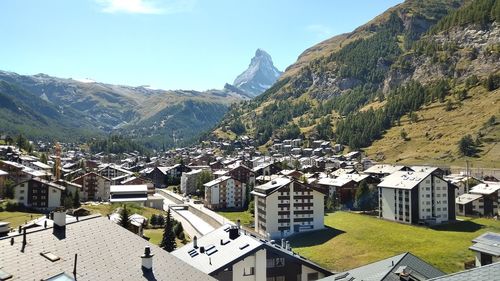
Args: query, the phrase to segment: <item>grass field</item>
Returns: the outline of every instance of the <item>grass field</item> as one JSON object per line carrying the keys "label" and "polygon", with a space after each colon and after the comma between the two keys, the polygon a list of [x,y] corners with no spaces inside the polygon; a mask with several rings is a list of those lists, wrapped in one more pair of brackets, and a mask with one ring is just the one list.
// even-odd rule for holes
{"label": "grass field", "polygon": [[0,212],[0,221],[3,221],[10,222],[10,227],[15,229],[16,228],[20,225],[25,224],[25,222],[30,221],[39,217],[43,215],[43,214],[38,213],[18,212],[11,212],[4,211]]}
{"label": "grass field", "polygon": [[245,226],[253,225],[254,220],[252,216],[249,212],[245,211],[234,211],[226,210],[224,211],[217,211],[217,213],[234,222],[236,222],[239,218],[241,223],[241,224]]}
{"label": "grass field", "polygon": [[[122,204],[114,204],[110,204],[88,205],[82,205],[82,207],[90,211],[91,213],[96,214],[98,213],[102,215],[112,214],[116,209],[122,206]],[[160,214],[165,213],[164,211],[146,207],[143,207],[136,204],[126,204],[131,214],[136,213],[150,219],[153,214]]]}
{"label": "grass field", "polygon": [[336,212],[325,216],[325,225],[327,229],[315,232],[302,234],[290,239],[294,251],[331,270],[342,271],[363,265],[408,251],[416,255],[447,273],[456,272],[464,269],[463,262],[473,260],[473,252],[467,249],[471,244],[472,239],[487,231],[500,232],[500,221],[495,221],[491,219],[466,219],[456,223],[433,228],[413,226],[386,221],[371,216],[342,212]]}
{"label": "grass field", "polygon": [[[150,238],[149,242],[156,245],[159,245],[162,239],[163,233],[163,228],[160,228],[156,229],[145,229],[144,232],[144,236],[145,236]],[[185,244],[182,243],[182,241],[176,238],[177,249],[178,248],[179,248],[185,245]],[[187,239],[186,243],[186,244],[190,241]],[[186,238],[187,238],[189,237],[186,234]]]}

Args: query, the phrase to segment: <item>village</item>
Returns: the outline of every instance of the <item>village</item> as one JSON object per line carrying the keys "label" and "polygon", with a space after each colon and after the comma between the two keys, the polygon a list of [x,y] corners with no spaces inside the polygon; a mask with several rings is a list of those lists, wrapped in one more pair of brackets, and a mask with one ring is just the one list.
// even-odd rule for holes
{"label": "village", "polygon": [[[354,280],[363,280],[367,276],[398,276],[404,280],[449,280],[446,274],[470,276],[498,267],[500,259],[500,229],[499,224],[500,184],[494,174],[474,174],[468,169],[454,173],[447,167],[377,163],[363,156],[361,151],[344,152],[343,146],[322,140],[278,139],[264,152],[257,150],[251,138],[244,136],[233,142],[207,141],[195,146],[143,155],[137,151],[118,154],[89,153],[74,144],[31,142],[34,149],[30,154],[13,144],[0,145],[0,192],[2,196],[0,218],[1,277],[27,279],[44,277],[85,275],[95,260],[85,255],[86,247],[100,247],[102,252],[113,252],[118,248],[121,256],[131,256],[123,265],[123,274],[133,279],[139,267],[160,280],[175,280],[172,276],[191,274],[210,280]],[[459,242],[455,260],[426,259],[411,251],[412,245],[400,252],[364,262],[332,264],[307,250],[314,249],[325,253],[338,251],[327,244],[354,234],[344,231],[331,221],[341,216],[372,222],[376,219],[380,224],[404,231],[433,231],[443,229],[473,232],[469,240]],[[175,221],[176,244],[167,254],[162,240],[163,224],[171,219]],[[115,254],[99,256],[101,266],[115,264]],[[124,208],[129,219],[128,231],[122,228]],[[43,274],[18,264],[37,264]],[[418,241],[420,237],[404,236],[389,239]],[[54,241],[52,246],[40,242],[47,239]],[[126,241],[126,245],[118,246],[113,241]],[[470,224],[478,225],[473,230],[465,229]],[[374,238],[379,237],[376,229],[371,229]],[[488,222],[481,227],[476,220]],[[368,243],[381,243],[374,239]],[[438,243],[434,247],[447,247]],[[444,248],[443,253],[454,250]]]}

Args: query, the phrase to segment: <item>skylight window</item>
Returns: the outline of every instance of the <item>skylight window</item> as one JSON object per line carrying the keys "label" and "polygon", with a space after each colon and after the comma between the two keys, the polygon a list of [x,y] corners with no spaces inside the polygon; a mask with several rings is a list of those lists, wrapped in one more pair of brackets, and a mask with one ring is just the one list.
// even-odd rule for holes
{"label": "skylight window", "polygon": [[52,262],[54,262],[60,259],[61,258],[56,255],[50,252],[43,252],[39,254],[41,255]]}

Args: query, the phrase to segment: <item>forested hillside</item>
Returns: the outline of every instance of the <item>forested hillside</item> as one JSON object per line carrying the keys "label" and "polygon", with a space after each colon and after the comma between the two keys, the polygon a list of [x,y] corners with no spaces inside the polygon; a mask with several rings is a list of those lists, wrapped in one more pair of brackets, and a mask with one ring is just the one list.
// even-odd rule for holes
{"label": "forested hillside", "polygon": [[[499,113],[495,89],[499,88],[500,32],[498,22],[500,0],[452,1],[423,1],[409,0],[391,9],[351,33],[332,38],[306,51],[299,59],[296,65],[292,65],[277,83],[254,101],[248,101],[230,111],[213,135],[215,137],[235,135],[228,132],[238,127],[238,132],[253,135],[261,146],[269,145],[271,139],[278,137],[305,137],[327,139],[346,145],[351,149],[367,149],[375,142],[382,143],[389,129],[401,126],[402,119],[417,124],[426,124],[437,121],[421,118],[423,108],[444,107],[440,115],[450,115],[464,107],[473,106],[472,99],[488,99],[494,109],[490,116],[477,118],[463,125],[473,125],[471,133],[478,134],[480,126],[489,118]],[[455,159],[461,155],[455,148],[446,156]],[[398,160],[384,157],[384,151],[368,151],[377,153],[381,159]],[[475,95],[481,89],[494,94],[483,96]],[[449,139],[456,144],[461,136],[450,135]],[[427,134],[439,134],[432,131]]]}

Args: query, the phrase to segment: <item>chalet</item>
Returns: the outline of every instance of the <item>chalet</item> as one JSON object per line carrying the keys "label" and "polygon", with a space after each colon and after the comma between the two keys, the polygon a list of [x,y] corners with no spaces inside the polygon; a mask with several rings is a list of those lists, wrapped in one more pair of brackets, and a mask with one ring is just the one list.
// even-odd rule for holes
{"label": "chalet", "polygon": [[31,179],[21,182],[14,186],[14,200],[19,203],[27,207],[36,209],[41,210],[49,210],[57,208],[61,205],[61,194],[65,191],[65,187],[46,180],[39,178],[31,178]]}
{"label": "chalet", "polygon": [[276,174],[282,170],[279,166],[274,163],[266,162],[267,163],[262,163],[254,167],[252,170],[255,174],[255,176],[267,176],[271,175]]}
{"label": "chalet", "polygon": [[155,189],[153,184],[151,180],[143,177],[138,177],[132,176],[134,177],[130,177],[120,182],[120,185],[147,185],[148,189],[148,195],[152,195],[155,194]]}
{"label": "chalet", "polygon": [[467,216],[480,216],[484,215],[484,204],[482,204],[483,200],[483,196],[479,194],[473,194],[465,193],[455,198],[456,210],[456,215]]}
{"label": "chalet", "polygon": [[102,176],[111,179],[121,176],[126,175],[133,175],[133,172],[124,169],[118,165],[114,164],[105,164],[98,169],[98,173]]}
{"label": "chalet", "polygon": [[199,238],[194,238],[192,242],[172,252],[174,256],[214,278],[223,281],[236,281],[243,280],[250,281],[273,280],[289,280],[293,281],[304,280],[315,280],[332,275],[330,271],[294,253],[287,242],[277,243],[270,241],[259,239],[252,234],[247,233],[236,226],[227,224]]}
{"label": "chalet", "polygon": [[271,239],[285,237],[295,233],[306,231],[315,230],[324,228],[324,192],[308,184],[303,183],[295,179],[282,176],[262,185],[256,186],[251,193],[254,197],[255,211],[255,230],[260,234]]}
{"label": "chalet", "polygon": [[175,164],[177,165],[166,167],[157,167],[152,170],[147,176],[148,178],[152,180],[155,187],[158,188],[163,188],[169,185],[175,184],[179,184],[181,176],[183,172],[188,172],[191,170],[185,166],[180,164]]}
{"label": "chalet", "polygon": [[475,253],[475,266],[478,267],[500,262],[500,233],[487,232],[479,236],[472,240],[474,244],[468,248]]}
{"label": "chalet", "polygon": [[483,195],[479,202],[483,203],[479,205],[479,211],[481,215],[488,216],[495,216],[500,215],[500,183],[496,182],[488,182],[484,181],[486,182],[477,185],[471,188],[469,192],[473,194]]}
{"label": "chalet", "polygon": [[433,173],[433,169],[428,169],[417,172],[398,170],[387,176],[383,180],[378,186],[379,190],[379,212],[382,218],[395,221],[412,224],[425,223],[432,224],[445,222],[455,220],[455,186],[449,183]]}
{"label": "chalet", "polygon": [[0,197],[3,194],[5,185],[5,181],[7,180],[8,172],[1,170],[0,171]]}
{"label": "chalet", "polygon": [[443,276],[445,275],[445,273],[416,256],[408,252],[406,252],[392,257],[346,271],[334,274],[335,275],[319,280],[324,281],[360,281],[364,280],[377,281],[394,281],[398,280],[405,281],[421,281]]}
{"label": "chalet", "polygon": [[81,201],[109,201],[110,190],[111,180],[101,175],[94,172],[90,172],[75,179],[71,182],[81,186],[79,195]]}

